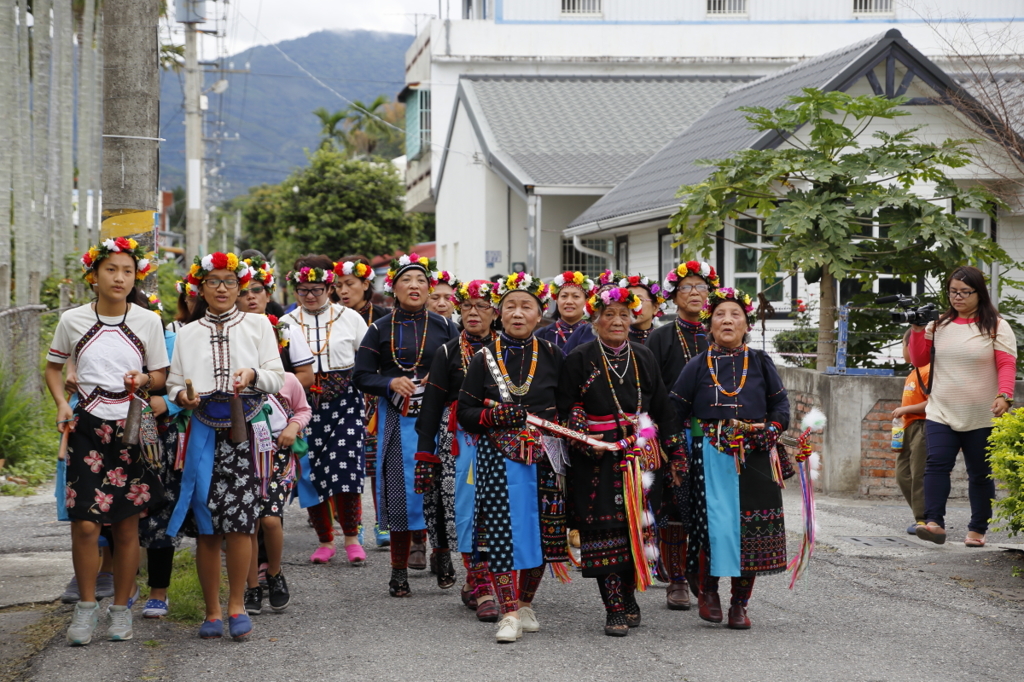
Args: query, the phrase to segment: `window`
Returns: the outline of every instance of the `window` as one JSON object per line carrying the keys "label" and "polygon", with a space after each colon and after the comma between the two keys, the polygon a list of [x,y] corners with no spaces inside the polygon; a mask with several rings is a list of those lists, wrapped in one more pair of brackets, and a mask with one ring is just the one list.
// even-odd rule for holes
{"label": "window", "polygon": [[431,127],[430,90],[415,90],[406,102],[406,154],[409,159],[417,159],[430,150],[431,138]]}
{"label": "window", "polygon": [[[595,280],[609,266],[608,259],[582,253],[575,248],[571,239],[563,239],[562,246],[562,258],[561,271],[579,271]],[[614,239],[583,239],[582,245],[588,248],[614,255]]]}
{"label": "window", "polygon": [[715,15],[745,15],[747,12],[747,0],[707,0],[707,13]]}
{"label": "window", "polygon": [[621,235],[616,237],[616,249],[615,253],[616,259],[616,269],[617,271],[629,274],[629,235]]}
{"label": "window", "polygon": [[879,14],[892,14],[893,10],[892,4],[892,0],[853,0],[853,13],[856,15]]}
{"label": "window", "polygon": [[732,286],[756,298],[759,293],[763,293],[768,301],[775,302],[788,301],[788,295],[784,275],[768,279],[761,278],[758,271],[759,252],[770,243],[770,237],[763,234],[760,221],[752,219],[739,219],[731,229],[733,242],[728,245],[732,252],[731,260],[726,262],[731,268]]}
{"label": "window", "polygon": [[561,13],[564,15],[600,15],[602,11],[602,0],[561,0]]}

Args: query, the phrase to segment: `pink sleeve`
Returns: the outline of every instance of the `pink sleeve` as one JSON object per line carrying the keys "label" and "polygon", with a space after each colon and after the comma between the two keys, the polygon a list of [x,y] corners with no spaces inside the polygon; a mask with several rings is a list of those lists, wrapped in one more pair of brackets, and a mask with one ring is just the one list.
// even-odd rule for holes
{"label": "pink sleeve", "polygon": [[1008,352],[1000,350],[995,350],[994,353],[997,370],[999,391],[1012,397],[1014,393],[1016,374],[1016,358]]}
{"label": "pink sleeve", "polygon": [[911,363],[917,367],[923,367],[930,364],[930,357],[932,341],[926,338],[926,332],[923,330],[919,332],[913,330],[910,335],[908,347]]}
{"label": "pink sleeve", "polygon": [[296,422],[302,430],[307,426],[311,418],[312,412],[305,396],[305,393],[298,379],[292,373],[285,373],[285,382],[280,394],[287,402],[294,413],[288,422]]}

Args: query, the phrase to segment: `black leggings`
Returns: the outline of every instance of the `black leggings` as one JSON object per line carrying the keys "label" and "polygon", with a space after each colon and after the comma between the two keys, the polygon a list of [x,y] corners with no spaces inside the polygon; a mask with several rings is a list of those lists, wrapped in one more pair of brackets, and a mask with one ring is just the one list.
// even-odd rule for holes
{"label": "black leggings", "polygon": [[950,474],[955,464],[958,452],[962,450],[969,481],[968,486],[971,514],[968,530],[983,534],[987,532],[989,519],[992,515],[992,501],[995,496],[995,485],[991,475],[991,468],[986,456],[988,448],[987,438],[992,431],[991,427],[962,432],[955,431],[945,424],[926,420],[927,455],[924,476],[925,519],[945,527],[944,517],[951,486]]}
{"label": "black leggings", "polygon": [[166,589],[170,584],[173,566],[173,560],[175,551],[175,547],[165,547],[161,548],[151,548],[147,549],[148,570],[148,584],[151,589]]}

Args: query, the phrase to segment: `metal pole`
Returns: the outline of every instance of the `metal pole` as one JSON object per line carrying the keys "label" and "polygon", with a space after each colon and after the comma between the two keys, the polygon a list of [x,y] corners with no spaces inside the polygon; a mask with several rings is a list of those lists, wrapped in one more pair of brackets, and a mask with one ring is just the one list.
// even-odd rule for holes
{"label": "metal pole", "polygon": [[202,113],[200,109],[202,78],[198,63],[197,32],[195,23],[185,23],[186,40],[185,47],[185,107],[186,185],[186,232],[185,255],[186,265],[191,264],[195,256],[204,255],[205,213],[203,207],[203,169],[204,145],[202,137]]}

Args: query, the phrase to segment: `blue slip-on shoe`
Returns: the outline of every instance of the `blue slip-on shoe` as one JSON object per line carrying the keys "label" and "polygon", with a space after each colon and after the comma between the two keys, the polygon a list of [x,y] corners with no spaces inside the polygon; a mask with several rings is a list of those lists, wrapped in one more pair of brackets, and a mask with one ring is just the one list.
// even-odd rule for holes
{"label": "blue slip-on shoe", "polygon": [[219,619],[213,620],[204,620],[199,631],[199,637],[203,639],[212,639],[221,638],[223,635],[223,621]]}
{"label": "blue slip-on shoe", "polygon": [[142,614],[144,618],[148,619],[161,618],[168,615],[169,609],[169,602],[164,600],[154,599],[150,599],[145,602]]}
{"label": "blue slip-on shoe", "polygon": [[242,641],[250,634],[253,628],[251,620],[248,615],[243,613],[238,615],[229,617],[229,632],[231,637],[236,641]]}
{"label": "blue slip-on shoe", "polygon": [[362,545],[364,540],[364,526],[361,522],[358,527],[357,541],[359,545]]}

